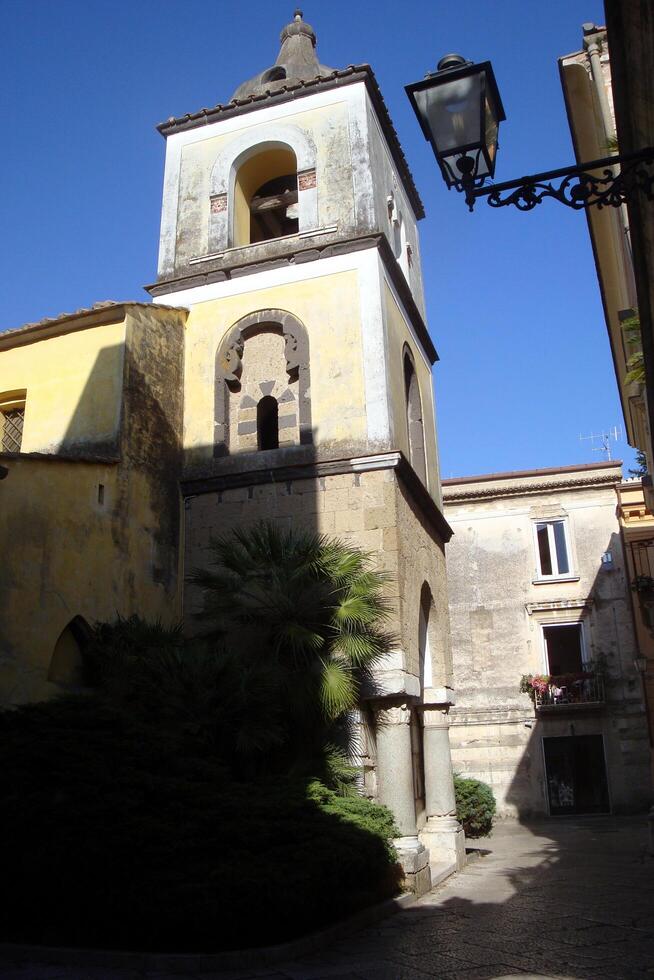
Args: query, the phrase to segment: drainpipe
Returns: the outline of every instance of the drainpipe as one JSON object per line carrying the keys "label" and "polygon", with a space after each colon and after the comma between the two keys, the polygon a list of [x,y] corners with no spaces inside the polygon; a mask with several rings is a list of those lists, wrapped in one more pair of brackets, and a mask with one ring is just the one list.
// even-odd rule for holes
{"label": "drainpipe", "polygon": [[[600,42],[607,43],[606,31],[599,31],[596,25],[586,22],[583,26],[584,36],[584,45],[587,51],[590,63],[591,73],[598,99],[602,118],[605,138],[606,154],[609,155],[617,151],[609,151],[609,140],[616,139],[616,129],[607,94],[600,57]],[[627,252],[631,261],[633,261],[631,250],[628,213],[626,205],[622,203],[620,210],[625,237]],[[613,171],[616,175],[619,168],[613,167]]]}
{"label": "drainpipe", "polygon": [[615,137],[615,128],[605,87],[600,57],[600,40],[606,41],[606,33],[600,34],[594,24],[584,24],[584,45],[588,52],[593,80],[598,97],[604,128],[606,142]]}

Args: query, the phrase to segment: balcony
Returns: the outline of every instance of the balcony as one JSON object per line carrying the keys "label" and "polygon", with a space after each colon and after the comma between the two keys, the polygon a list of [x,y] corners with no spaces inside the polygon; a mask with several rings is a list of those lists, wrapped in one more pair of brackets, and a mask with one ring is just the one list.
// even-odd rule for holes
{"label": "balcony", "polygon": [[534,688],[534,706],[538,712],[557,712],[567,710],[573,711],[596,708],[604,705],[605,701],[604,679],[602,675],[588,672],[556,676],[549,676],[546,683],[542,683]]}

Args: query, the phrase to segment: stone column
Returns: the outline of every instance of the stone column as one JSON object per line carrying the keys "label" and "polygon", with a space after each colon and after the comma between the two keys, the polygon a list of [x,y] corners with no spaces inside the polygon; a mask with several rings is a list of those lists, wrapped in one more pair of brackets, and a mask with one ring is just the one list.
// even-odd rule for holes
{"label": "stone column", "polygon": [[429,861],[429,852],[419,840],[417,833],[410,724],[411,720],[411,703],[405,702],[384,702],[377,706],[376,717],[377,772],[378,800],[389,808],[393,814],[401,836],[394,841],[409,889],[421,896],[431,888]]}
{"label": "stone column", "polygon": [[455,864],[458,870],[465,865],[465,839],[463,831],[457,820],[449,736],[449,721],[446,708],[436,708],[425,706],[424,711],[424,748],[426,824],[420,834],[420,838],[430,852],[432,864]]}

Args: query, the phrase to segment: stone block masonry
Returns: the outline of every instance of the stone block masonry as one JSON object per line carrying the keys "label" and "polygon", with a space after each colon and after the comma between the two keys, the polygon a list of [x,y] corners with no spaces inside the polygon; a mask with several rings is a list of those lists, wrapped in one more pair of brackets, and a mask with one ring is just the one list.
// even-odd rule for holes
{"label": "stone block masonry", "polygon": [[[286,527],[294,527],[329,535],[374,554],[377,566],[397,576],[398,568],[398,536],[386,535],[385,531],[397,521],[395,502],[395,476],[393,470],[378,470],[373,472],[340,474],[210,492],[186,499],[186,545],[185,568],[190,569],[207,567],[211,559],[211,540],[237,527],[248,527],[261,520],[272,520]],[[199,597],[192,587],[187,586],[185,609],[188,615],[197,609]]]}

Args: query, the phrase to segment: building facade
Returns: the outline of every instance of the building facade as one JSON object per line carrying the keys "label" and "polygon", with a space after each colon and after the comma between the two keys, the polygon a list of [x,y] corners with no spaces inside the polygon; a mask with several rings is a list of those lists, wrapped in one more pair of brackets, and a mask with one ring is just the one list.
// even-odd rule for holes
{"label": "building facade", "polygon": [[[92,575],[66,583],[66,608],[88,622],[134,611],[150,619],[181,614],[190,625],[199,597],[184,581],[184,573],[208,563],[211,537],[263,519],[332,534],[372,553],[380,566],[393,574],[395,649],[378,672],[376,689],[360,707],[365,791],[391,807],[402,835],[398,845],[409,881],[418,892],[428,888],[431,864],[461,866],[464,856],[462,831],[456,821],[448,733],[452,686],[444,547],[451,533],[442,510],[431,370],[437,355],[426,326],[417,223],[424,211],[373,74],[367,64],[336,71],[318,62],[315,33],[298,12],[282,32],[277,62],[238,87],[230,102],[161,124],[166,150],[158,277],[148,289],[155,303],[131,306],[152,324],[144,349],[143,376],[157,375],[149,415],[169,417],[171,432],[151,430],[138,458],[145,470],[166,444],[161,500],[141,494],[142,511],[130,510],[104,474],[102,486],[117,526],[102,525],[109,557],[106,587],[112,598],[111,611],[91,600]],[[75,359],[76,346],[89,337],[89,362],[77,362],[78,388],[89,388],[93,360],[105,362],[107,406],[89,402],[86,441],[73,447],[94,468],[98,451],[114,453],[115,473],[136,477],[127,449],[136,432],[130,406],[139,386],[119,380],[129,346],[118,322],[106,345],[114,349],[113,362],[76,320],[64,358]],[[49,465],[32,453],[61,454],[65,439],[27,441],[32,426],[46,426],[34,365],[47,360],[46,339],[36,328],[21,372],[5,359],[0,406],[8,433],[21,389],[25,407],[24,444],[1,458],[9,473],[3,487],[18,484],[14,469]],[[3,655],[16,669],[29,660],[34,683],[20,697],[40,696],[51,665],[61,620],[46,613],[37,635],[20,634]],[[145,566],[135,551],[112,558],[118,528],[156,552],[160,506],[180,522],[168,539],[166,591],[154,557]],[[81,535],[88,512],[97,510],[100,491],[93,488],[90,504],[84,496],[70,518]],[[42,590],[60,592],[61,569],[41,563]],[[24,592],[22,621],[34,602],[33,587]],[[72,660],[78,638],[68,633],[62,642]],[[10,570],[18,582],[26,557],[21,556]],[[168,322],[174,322],[170,351],[163,348]],[[4,335],[7,345],[20,344],[21,331]],[[35,549],[43,548],[44,529],[35,531]],[[63,376],[49,375],[51,392]],[[8,535],[13,517],[3,512]]]}
{"label": "building facade", "polygon": [[[651,446],[651,430],[642,354],[643,349],[628,207],[587,208],[586,214],[622,412],[629,444],[645,454],[650,474],[654,463]],[[583,25],[583,49],[559,58],[559,69],[576,159],[579,164],[624,152],[617,138],[609,43],[606,27],[588,23]]]}
{"label": "building facade", "polygon": [[633,477],[618,486],[618,513],[624,549],[627,575],[631,591],[631,599],[637,647],[637,665],[642,681],[654,783],[654,717],[652,709],[654,705],[654,673],[651,668],[654,661],[654,514],[647,508],[642,480]]}
{"label": "building facade", "polygon": [[649,744],[641,681],[634,662],[639,652],[632,617],[631,572],[626,563],[620,525],[616,513],[621,476],[620,463],[598,464],[447,480],[443,484],[446,516],[455,533],[448,549],[448,574],[456,705],[451,712],[452,757],[455,771],[484,780],[494,789],[500,814],[520,817],[642,810],[651,800]]}
{"label": "building facade", "polygon": [[0,519],[0,703],[13,704],[46,698],[77,684],[81,643],[90,624],[136,613],[171,624],[181,616],[181,513],[179,498],[183,411],[182,380],[185,311],[142,303],[99,303],[93,308],[0,334],[0,410],[1,462],[8,473],[2,483]]}

